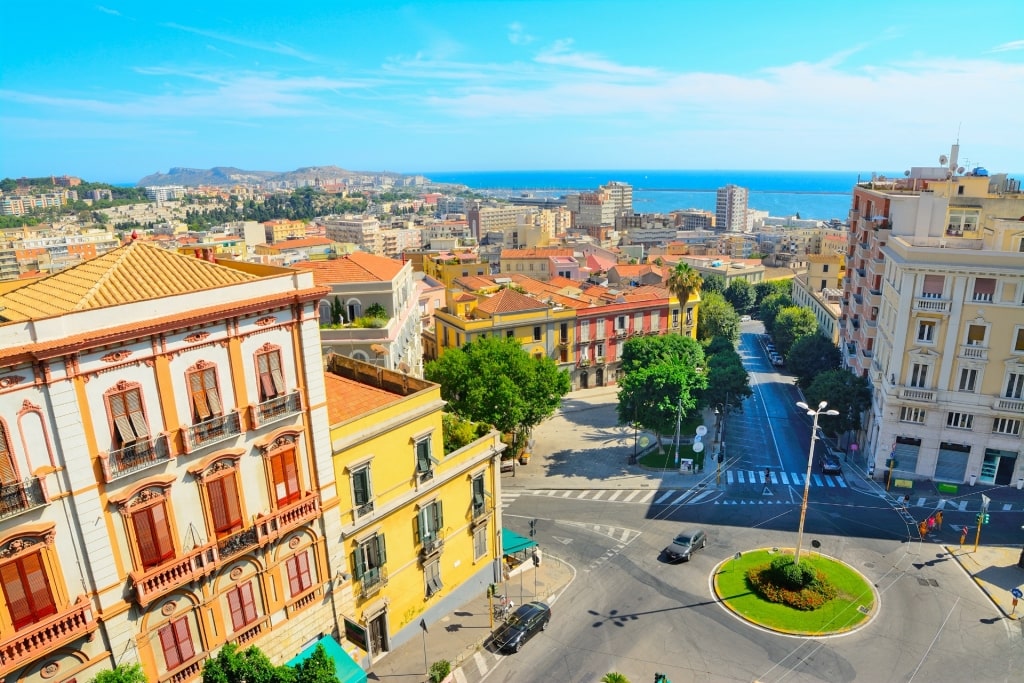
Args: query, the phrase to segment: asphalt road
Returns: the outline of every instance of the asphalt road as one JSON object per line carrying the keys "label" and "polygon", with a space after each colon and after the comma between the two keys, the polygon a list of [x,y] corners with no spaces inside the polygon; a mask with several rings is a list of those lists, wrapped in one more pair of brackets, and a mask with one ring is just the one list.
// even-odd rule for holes
{"label": "asphalt road", "polygon": [[[971,522],[972,512],[947,511],[945,528],[926,541],[918,539],[911,519],[898,511],[875,483],[855,478],[813,477],[803,547],[841,559],[861,571],[877,589],[880,599],[876,615],[866,627],[845,636],[822,639],[795,638],[761,630],[736,619],[713,599],[709,580],[717,563],[751,547],[794,546],[809,443],[809,422],[793,405],[798,398],[790,378],[769,366],[748,324],[740,346],[756,392],[741,411],[728,415],[725,431],[727,466],[718,487],[712,470],[709,484],[686,494],[680,490],[700,479],[641,472],[626,464],[634,446],[634,432],[617,425],[612,392],[599,399],[568,399],[562,412],[535,431],[538,460],[505,481],[504,526],[526,534],[530,519],[538,519],[537,541],[578,568],[577,578],[555,605],[552,626],[486,676],[499,681],[595,681],[608,671],[621,671],[633,682],[653,680],[654,672],[667,673],[672,681],[1018,681],[1024,668],[1021,624],[1000,619],[998,611],[939,545],[958,540],[953,526]],[[700,525],[709,532],[709,546],[689,563],[672,565],[660,560],[660,551],[681,526]],[[984,531],[989,542],[1018,537],[1024,514],[1003,513]],[[771,482],[761,481],[765,466],[772,468]]]}

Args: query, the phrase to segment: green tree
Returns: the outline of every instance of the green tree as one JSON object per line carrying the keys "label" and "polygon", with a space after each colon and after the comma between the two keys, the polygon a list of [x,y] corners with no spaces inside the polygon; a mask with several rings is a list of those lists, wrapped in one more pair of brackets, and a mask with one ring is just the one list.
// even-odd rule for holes
{"label": "green tree", "polygon": [[844,369],[836,369],[821,373],[815,377],[805,392],[808,405],[816,406],[822,401],[828,401],[828,408],[840,412],[837,416],[821,416],[818,421],[823,430],[832,435],[837,436],[845,432],[858,430],[861,426],[861,415],[871,406],[871,387],[866,377],[856,375]]}
{"label": "green tree", "polygon": [[220,651],[216,657],[209,659],[203,664],[202,675],[203,683],[286,683],[291,681],[291,671],[286,667],[276,667],[258,647],[251,646],[245,650],[239,650],[236,644],[228,643]]}
{"label": "green tree", "polygon": [[703,281],[701,288],[702,293],[708,292],[712,292],[720,294],[724,294],[727,286],[725,278],[721,275],[715,274],[710,274],[702,276]]}
{"label": "green tree", "polygon": [[[337,683],[335,663],[328,655],[322,644],[317,644],[309,658],[301,662],[294,667],[295,674],[294,683]],[[251,679],[245,683],[254,683]]]}
{"label": "green tree", "polygon": [[773,294],[784,294],[790,297],[792,289],[792,281],[789,279],[773,280],[759,282],[754,285],[754,290],[756,297],[755,306],[759,306],[767,297]]}
{"label": "green tree", "polygon": [[112,670],[100,672],[93,678],[91,683],[147,683],[147,679],[140,664],[137,663],[129,665],[123,664],[116,667]]}
{"label": "green tree", "polygon": [[814,335],[817,331],[817,321],[812,310],[806,307],[796,306],[790,306],[780,310],[775,320],[773,337],[776,348],[779,354],[786,358],[795,342],[805,336]]}
{"label": "green tree", "polygon": [[735,343],[739,338],[739,316],[733,308],[722,295],[714,293],[707,293],[702,299],[698,318],[697,335],[698,339],[705,341],[718,337],[724,337]]}
{"label": "green tree", "polygon": [[514,339],[499,339],[489,337],[476,340],[459,349],[448,350],[437,360],[429,362],[425,368],[425,378],[441,385],[442,398],[448,402],[449,409],[465,418],[494,425],[499,431],[512,435],[513,454],[518,454],[526,443],[534,427],[553,413],[571,386],[568,373],[559,369],[549,357],[530,357]]}
{"label": "green tree", "polygon": [[734,279],[729,285],[724,294],[725,298],[733,307],[737,313],[744,314],[748,313],[754,305],[756,297],[753,287],[749,282],[743,279]]}
{"label": "green tree", "polygon": [[719,404],[741,411],[743,401],[753,394],[749,381],[749,374],[743,365],[741,358],[732,342],[723,337],[713,339],[707,350],[707,386],[701,394],[701,405],[713,408]]}
{"label": "green tree", "polygon": [[365,314],[367,317],[376,318],[387,318],[388,316],[385,307],[379,303],[374,303],[366,308]]}
{"label": "green tree", "polygon": [[774,336],[775,329],[774,328],[776,319],[780,310],[793,305],[791,297],[787,294],[777,292],[769,295],[759,304],[759,311],[758,316],[763,322],[766,332],[770,335]]}
{"label": "green tree", "polygon": [[330,309],[331,325],[340,325],[344,319],[344,308],[337,294],[333,299],[330,305]]}
{"label": "green tree", "polygon": [[700,274],[687,263],[679,261],[672,270],[667,281],[667,288],[677,299],[680,305],[679,326],[681,331],[687,303],[693,295],[700,292],[702,281]]}
{"label": "green tree", "polygon": [[617,412],[620,424],[636,423],[655,432],[660,446],[662,434],[673,433],[680,406],[685,416],[691,414],[698,406],[698,395],[707,385],[703,347],[692,338],[671,334],[660,337],[640,337],[629,339],[623,347],[622,369],[620,374]]}
{"label": "green tree", "polygon": [[823,372],[839,368],[841,363],[841,355],[839,350],[832,341],[820,333],[803,336],[794,343],[786,357],[787,367],[797,378],[796,382],[802,389],[806,389],[817,375]]}

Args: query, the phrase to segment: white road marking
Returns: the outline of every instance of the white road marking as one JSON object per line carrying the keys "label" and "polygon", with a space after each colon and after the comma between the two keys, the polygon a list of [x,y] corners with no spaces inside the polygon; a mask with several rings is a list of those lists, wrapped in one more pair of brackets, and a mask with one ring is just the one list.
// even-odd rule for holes
{"label": "white road marking", "polygon": [[660,504],[664,502],[668,498],[675,494],[675,491],[670,490],[665,492],[659,499],[655,501],[655,504]]}
{"label": "white road marking", "polygon": [[733,473],[730,469],[726,473],[727,485],[732,485],[733,483]]}
{"label": "white road marking", "polygon": [[620,495],[621,495],[623,491],[622,490],[618,490],[612,493],[612,495],[606,500],[609,502],[617,500]]}
{"label": "white road marking", "polygon": [[784,485],[789,485],[788,477],[786,472],[780,472],[779,475],[781,479],[781,483]]}
{"label": "white road marking", "polygon": [[847,488],[847,486],[842,476],[836,476],[836,481],[841,488]]}
{"label": "white road marking", "polygon": [[594,496],[591,500],[600,500],[606,491],[604,490],[600,490],[602,491],[595,491],[595,495]]}
{"label": "white road marking", "polygon": [[638,503],[645,503],[651,500],[657,492],[653,490],[646,492],[644,496],[637,500]]}
{"label": "white road marking", "polygon": [[827,475],[824,475],[824,480],[828,487],[830,487],[834,488],[836,485],[833,481],[832,477]]}
{"label": "white road marking", "polygon": [[673,505],[677,505],[681,503],[689,494],[689,492],[685,492],[681,496],[671,503]]}
{"label": "white road marking", "polygon": [[488,669],[486,661],[482,655],[479,651],[474,653],[473,659],[476,664],[479,671],[481,675],[486,673]]}
{"label": "white road marking", "polygon": [[640,493],[640,490],[635,490],[630,494],[625,498],[621,501],[625,503],[629,502],[634,498]]}
{"label": "white road marking", "polygon": [[563,492],[561,497],[566,498],[567,498],[574,492],[571,490],[567,490]]}
{"label": "white road marking", "polygon": [[927,499],[928,498],[922,497],[921,496],[918,500],[916,505],[919,507],[924,507],[926,503]]}
{"label": "white road marking", "polygon": [[820,486],[819,487],[823,485],[819,475],[815,474],[811,474],[812,478],[816,486]]}
{"label": "white road marking", "polygon": [[1003,511],[1008,511],[1012,508],[1012,504],[1004,504],[1002,508]]}
{"label": "white road marking", "polygon": [[738,483],[742,484],[745,483],[744,473],[745,472],[741,470],[737,472]]}
{"label": "white road marking", "polygon": [[706,490],[691,500],[690,503],[696,503],[713,493],[714,492],[710,490]]}
{"label": "white road marking", "polygon": [[588,497],[592,491],[587,490],[583,490],[577,498],[577,500],[582,500]]}
{"label": "white road marking", "polygon": [[958,510],[962,512],[966,510],[968,503],[967,499],[963,501],[961,501],[958,507]]}

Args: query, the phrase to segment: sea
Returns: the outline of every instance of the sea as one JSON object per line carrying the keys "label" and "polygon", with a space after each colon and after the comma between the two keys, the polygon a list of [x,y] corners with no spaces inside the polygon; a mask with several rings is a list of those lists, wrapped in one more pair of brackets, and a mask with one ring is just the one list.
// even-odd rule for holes
{"label": "sea", "polygon": [[505,197],[527,193],[539,197],[560,197],[569,193],[594,190],[611,181],[625,182],[633,187],[634,211],[638,213],[667,213],[673,210],[693,208],[714,211],[717,189],[729,183],[749,189],[748,208],[769,212],[773,216],[798,216],[808,219],[845,221],[851,206],[852,188],[860,181],[870,179],[872,174],[847,171],[655,170],[566,170],[562,171],[502,171],[426,172],[422,174],[433,182],[461,184],[488,196]]}

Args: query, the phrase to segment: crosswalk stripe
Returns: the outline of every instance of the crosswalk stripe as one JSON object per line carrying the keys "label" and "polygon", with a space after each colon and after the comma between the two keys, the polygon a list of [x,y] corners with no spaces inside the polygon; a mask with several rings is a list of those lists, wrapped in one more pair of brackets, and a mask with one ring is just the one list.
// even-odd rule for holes
{"label": "crosswalk stripe", "polygon": [[665,492],[659,499],[655,501],[655,504],[660,504],[664,502],[668,498],[672,496],[676,492],[671,490]]}
{"label": "crosswalk stripe", "polygon": [[789,483],[788,477],[786,472],[780,472],[779,474],[781,478],[781,483],[784,485],[788,485]]}
{"label": "crosswalk stripe", "polygon": [[967,500],[963,500],[965,501],[961,501],[958,507],[958,510],[962,512],[966,510],[968,502]]}
{"label": "crosswalk stripe", "polygon": [[[758,474],[753,471],[749,471],[748,476],[750,483],[758,483]],[[764,483],[763,478],[763,473],[760,473],[762,477],[761,483]]]}
{"label": "crosswalk stripe", "polygon": [[917,506],[920,507],[924,507],[927,499],[924,497],[920,497],[917,502]]}
{"label": "crosswalk stripe", "polygon": [[845,482],[843,477],[839,476],[838,475],[835,479],[838,484],[841,488],[847,488],[847,486]]}
{"label": "crosswalk stripe", "polygon": [[734,484],[733,483],[733,472],[729,469],[726,474],[727,484],[728,485]]}
{"label": "crosswalk stripe", "polygon": [[588,497],[592,492],[593,491],[585,490],[580,493],[580,494],[577,498],[578,500],[582,500]]}
{"label": "crosswalk stripe", "polygon": [[713,493],[712,491],[708,490],[703,492],[691,500],[690,503],[696,503],[700,501]]}
{"label": "crosswalk stripe", "polygon": [[794,473],[790,475],[792,479],[792,484],[798,486],[802,484],[801,477],[801,475]]}
{"label": "crosswalk stripe", "polygon": [[937,510],[941,510],[945,509],[946,503],[949,502],[945,499],[939,499],[939,500],[936,506]]}
{"label": "crosswalk stripe", "polygon": [[613,492],[611,496],[606,500],[610,502],[617,500],[620,495],[622,494],[622,490],[618,490],[614,492]]}
{"label": "crosswalk stripe", "polygon": [[572,490],[567,490],[563,492],[561,497],[564,498],[568,498],[573,492]]}
{"label": "crosswalk stripe", "polygon": [[547,495],[549,497],[553,497],[557,491],[553,489],[550,490],[546,491],[547,492],[543,495]]}
{"label": "crosswalk stripe", "polygon": [[652,490],[646,492],[641,498],[636,501],[639,503],[645,503],[649,501],[657,492]]}
{"label": "crosswalk stripe", "polygon": [[488,669],[486,661],[482,655],[479,651],[474,653],[473,659],[477,667],[480,674],[483,675],[487,673]]}
{"label": "crosswalk stripe", "polygon": [[814,480],[815,485],[819,486],[819,487],[823,485],[821,480],[817,474],[811,474],[813,482]]}
{"label": "crosswalk stripe", "polygon": [[640,490],[635,490],[631,493],[625,498],[623,500],[624,503],[629,502],[634,498],[640,493]]}
{"label": "crosswalk stripe", "polygon": [[619,540],[623,542],[627,541],[630,535],[630,530],[628,529],[623,529],[620,537]]}
{"label": "crosswalk stripe", "polygon": [[1012,504],[1004,504],[1002,508],[1003,511],[1008,511],[1012,508]]}
{"label": "crosswalk stripe", "polygon": [[834,488],[836,485],[833,481],[832,477],[827,475],[826,474],[823,478],[828,487],[830,487]]}
{"label": "crosswalk stripe", "polygon": [[671,503],[672,505],[676,505],[682,502],[689,494],[690,493],[686,492],[681,495],[681,496]]}
{"label": "crosswalk stripe", "polygon": [[[460,668],[456,668],[453,673],[455,683],[468,683],[468,679],[465,674]],[[482,675],[486,673],[486,669],[481,669],[480,674]],[[478,662],[477,662],[478,669],[482,665]]]}
{"label": "crosswalk stripe", "polygon": [[741,470],[737,472],[738,483],[742,484],[745,483],[744,475],[744,471]]}
{"label": "crosswalk stripe", "polygon": [[605,490],[601,490],[599,491],[595,491],[595,493],[594,497],[590,500],[600,500],[602,497],[607,491]]}

